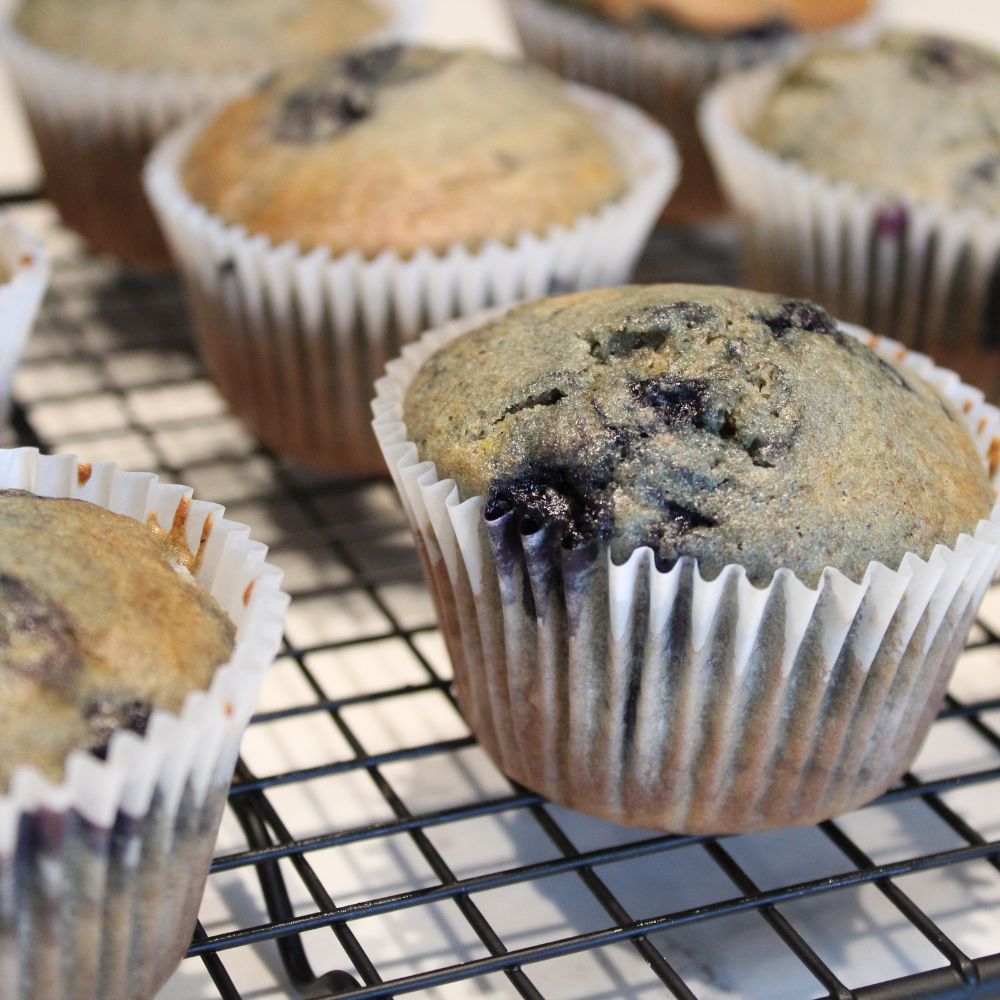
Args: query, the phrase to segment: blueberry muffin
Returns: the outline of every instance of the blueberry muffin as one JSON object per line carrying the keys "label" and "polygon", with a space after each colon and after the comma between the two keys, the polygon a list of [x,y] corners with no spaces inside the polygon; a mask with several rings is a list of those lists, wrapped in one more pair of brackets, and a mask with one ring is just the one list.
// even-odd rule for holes
{"label": "blueberry muffin", "polygon": [[178,73],[216,73],[240,68],[261,69],[262,55],[268,66],[346,48],[387,25],[386,8],[370,0],[151,0],[24,0],[13,21],[18,31],[46,50],[115,70]]}
{"label": "blueberry muffin", "polygon": [[668,285],[616,289],[556,298],[519,308],[452,343],[429,360],[413,381],[405,401],[404,422],[421,458],[435,463],[439,477],[455,479],[462,497],[484,496],[488,520],[513,511],[529,530],[555,522],[568,549],[607,540],[613,560],[623,563],[637,547],[651,547],[661,568],[673,567],[683,555],[695,558],[703,575],[713,580],[729,563],[745,567],[749,580],[763,587],[784,566],[814,587],[828,565],[859,582],[873,559],[895,569],[909,550],[926,559],[937,544],[950,545],[989,514],[993,498],[985,470],[963,425],[935,391],[842,331],[824,310],[806,301],[713,287]]}
{"label": "blueberry muffin", "polygon": [[909,767],[932,723],[982,597],[1000,562],[1000,508],[993,507],[1000,452],[1000,413],[942,369],[859,330],[859,340],[812,302],[724,288],[664,285],[619,288],[539,301],[494,320],[436,329],[389,368],[375,398],[376,432],[410,518],[454,670],[458,697],[471,727],[490,756],[514,779],[564,805],[617,822],[680,833],[740,833],[819,821],[859,807],[885,790]]}
{"label": "blueberry muffin", "polygon": [[209,593],[193,580],[197,561],[174,531],[168,534],[84,501],[41,498],[22,491],[4,490],[0,492],[0,727],[4,749],[0,766],[0,793],[5,791],[15,770],[29,763],[54,780],[60,780],[68,753],[79,748],[103,756],[113,733],[122,727],[142,733],[154,707],[178,712],[189,692],[207,688],[217,667],[229,660],[234,640],[234,626]]}
{"label": "blueberry muffin", "polygon": [[679,143],[684,169],[676,196],[669,203],[664,217],[672,221],[695,221],[724,213],[726,205],[696,127],[696,103],[714,80],[738,67],[777,61],[825,36],[868,37],[874,29],[874,0],[835,0],[821,3],[810,0],[511,0],[511,7],[525,51],[533,59],[572,79],[610,91],[636,103],[664,123]]}
{"label": "blueberry muffin", "polygon": [[1000,214],[1000,54],[956,40],[891,32],[876,46],[865,48],[822,48],[808,55],[786,73],[766,100],[750,136],[760,145],[818,174],[915,201],[941,203],[954,208],[976,208],[991,214]]}
{"label": "blueberry muffin", "polygon": [[200,134],[183,166],[183,182],[194,200],[229,224],[238,224],[277,243],[293,240],[303,251],[325,246],[335,255],[357,250],[369,258],[388,248],[406,257],[425,247],[439,253],[458,243],[474,249],[490,238],[510,243],[525,231],[541,234],[553,226],[571,224],[623,194],[627,182],[613,150],[587,112],[569,99],[561,83],[544,72],[482,52],[393,46],[366,50],[291,68],[272,77],[254,93],[227,106]]}
{"label": "blueberry muffin", "polygon": [[171,257],[142,190],[141,169],[154,143],[168,129],[241,93],[277,65],[343,49],[400,31],[402,16],[395,0],[24,0],[0,33],[0,44],[21,93],[43,167],[47,194],[68,226],[83,236],[90,247],[133,265],[166,267]]}
{"label": "blueberry muffin", "polygon": [[990,398],[1000,397],[1000,254],[1000,54],[964,42],[933,36],[894,32],[868,46],[826,45],[781,69],[763,67],[725,79],[703,101],[701,127],[730,199],[744,218],[744,257],[747,280],[757,287],[814,299],[838,315],[924,352],[984,389]]}

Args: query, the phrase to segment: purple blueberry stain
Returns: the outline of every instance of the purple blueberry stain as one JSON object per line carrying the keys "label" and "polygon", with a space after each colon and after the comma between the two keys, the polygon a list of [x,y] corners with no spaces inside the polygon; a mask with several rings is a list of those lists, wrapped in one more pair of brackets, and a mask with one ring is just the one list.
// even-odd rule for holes
{"label": "purple blueberry stain", "polygon": [[708,405],[710,386],[706,379],[686,379],[665,375],[631,382],[629,389],[632,396],[640,406],[654,410],[659,420],[668,425],[686,422],[697,425],[702,419]]}
{"label": "purple blueberry stain", "polygon": [[895,203],[881,207],[876,214],[875,229],[877,236],[884,239],[899,240],[904,236],[909,219],[909,214],[907,209],[903,204]]}

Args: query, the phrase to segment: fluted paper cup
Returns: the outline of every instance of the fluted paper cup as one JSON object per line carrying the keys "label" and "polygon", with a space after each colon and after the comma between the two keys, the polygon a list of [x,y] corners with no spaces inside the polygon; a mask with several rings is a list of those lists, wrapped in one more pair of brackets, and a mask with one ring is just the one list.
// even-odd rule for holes
{"label": "fluted paper cup", "polygon": [[[468,321],[445,326],[405,349],[377,385],[374,428],[413,529],[454,669],[458,697],[471,727],[490,756],[512,778],[562,804],[615,822],[682,833],[738,833],[819,821],[859,806],[881,793],[908,769],[935,716],[981,599],[1000,562],[1000,505],[970,533],[937,547],[926,561],[911,552],[894,568],[873,561],[859,583],[828,566],[816,587],[808,587],[787,568],[779,569],[767,587],[751,585],[740,565],[728,565],[714,580],[703,579],[696,561],[685,557],[667,572],[657,569],[650,548],[637,549],[623,565],[613,564],[606,542],[568,551],[552,527],[526,532],[513,512],[488,521],[482,496],[461,497],[454,480],[440,479],[433,463],[422,461],[403,421],[403,399],[416,371],[437,349],[478,324]],[[1000,454],[1000,413],[953,374],[889,341],[852,328],[852,333],[934,385],[959,411],[996,486]]]}
{"label": "fluted paper cup", "polygon": [[[56,204],[64,223],[82,235],[93,249],[116,256],[127,263],[158,267],[168,266],[172,260],[145,196],[141,179],[143,165],[155,141],[175,125],[239,95],[270,67],[266,64],[225,72],[172,73],[114,70],[42,48],[7,22],[0,31],[0,52],[9,64],[22,98],[43,166],[47,196]],[[393,20],[370,40],[394,38],[411,29],[417,16],[417,0],[374,0],[387,8]],[[19,0],[0,0],[8,16]]]}
{"label": "fluted paper cup", "polygon": [[523,47],[530,58],[572,79],[619,95],[641,107],[663,122],[677,141],[684,168],[676,195],[671,199],[664,217],[676,221],[693,221],[724,212],[726,205],[696,127],[696,104],[706,88],[722,75],[743,67],[786,58],[812,44],[834,38],[859,44],[876,36],[882,24],[882,1],[877,0],[869,16],[829,31],[800,34],[790,32],[769,37],[749,35],[715,38],[654,27],[628,27],[572,7],[562,0],[508,0]]}
{"label": "fluted paper cup", "polygon": [[42,245],[26,233],[8,216],[0,215],[0,327],[0,435],[9,417],[11,381],[21,358],[24,347],[34,324],[47,285],[49,269],[48,261]]}
{"label": "fluted paper cup", "polygon": [[763,67],[721,81],[706,97],[700,113],[701,129],[725,190],[744,221],[743,248],[747,282],[753,286],[811,298],[838,315],[930,353],[984,387],[989,398],[1000,398],[1000,217],[975,209],[957,210],[942,204],[922,203],[826,178],[759,145],[748,135],[782,73],[776,67]]}
{"label": "fluted paper cup", "polygon": [[324,248],[305,253],[294,243],[274,245],[266,237],[226,223],[189,197],[180,178],[183,161],[202,125],[193,122],[170,136],[157,148],[146,171],[147,192],[166,232],[189,294],[200,350],[211,375],[229,403],[258,439],[277,451],[317,466],[358,473],[382,471],[382,460],[370,428],[368,388],[400,346],[426,329],[456,316],[560,291],[620,283],[630,274],[663,205],[676,183],[679,166],[671,139],[645,115],[613,97],[575,86],[567,88],[571,98],[585,109],[613,145],[629,182],[625,195],[567,227],[555,226],[540,234],[525,232],[510,244],[489,240],[476,250],[457,243],[442,254],[423,249],[408,259],[388,250],[369,260],[357,252],[334,256]]}
{"label": "fluted paper cup", "polygon": [[250,539],[247,527],[224,518],[221,506],[192,499],[189,487],[162,484],[151,474],[120,471],[113,463],[82,464],[72,455],[43,456],[33,449],[0,450],[0,489],[26,489],[42,496],[79,498],[145,523],[154,517],[161,526],[183,527],[190,548],[202,551],[196,581],[211,592],[237,628],[230,662],[219,667],[208,690],[189,694],[179,715],[155,710],[143,737],[123,730],[113,736],[106,761],[80,751],[69,756],[63,781],[54,783],[32,767],[20,767],[0,802],[0,979],[3,997],[13,1000],[131,1000],[153,996],[174,971],[189,946],[241,738],[252,711],[261,680],[279,646],[287,597],[280,591],[281,573],[265,562],[266,546]]}

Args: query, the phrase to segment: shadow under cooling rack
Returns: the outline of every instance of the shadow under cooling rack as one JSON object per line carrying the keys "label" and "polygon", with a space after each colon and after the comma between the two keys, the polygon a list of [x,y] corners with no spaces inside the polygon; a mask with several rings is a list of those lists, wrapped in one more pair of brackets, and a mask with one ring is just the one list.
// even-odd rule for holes
{"label": "shadow under cooling rack", "polygon": [[[819,826],[730,839],[679,837],[619,828],[558,808],[507,781],[480,751],[456,709],[447,661],[401,511],[386,480],[342,481],[285,464],[259,449],[228,412],[191,351],[181,295],[171,278],[131,275],[83,253],[39,202],[18,207],[29,225],[45,229],[56,258],[53,286],[16,385],[15,429],[21,441],[158,472],[194,486],[271,544],[293,595],[284,648],[271,672],[246,740],[192,949],[161,1000],[422,996],[446,998],[524,997],[568,1000],[660,997],[769,1000],[1000,997],[1000,589],[991,590],[939,720],[911,775],[871,807]],[[735,280],[733,235],[724,227],[696,233],[658,235],[643,264],[642,279]]]}

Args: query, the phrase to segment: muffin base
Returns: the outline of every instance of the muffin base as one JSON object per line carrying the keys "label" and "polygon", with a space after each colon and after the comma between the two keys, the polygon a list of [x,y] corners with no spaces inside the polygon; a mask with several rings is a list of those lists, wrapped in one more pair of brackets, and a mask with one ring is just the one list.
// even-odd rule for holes
{"label": "muffin base", "polygon": [[81,468],[74,455],[42,456],[32,449],[0,451],[0,488],[24,488],[42,495],[80,498],[145,522],[154,513],[161,525],[170,525],[183,504],[188,545],[197,548],[204,528],[208,535],[197,576],[238,626],[232,659],[218,669],[208,690],[190,694],[178,716],[156,710],[143,737],[122,730],[112,738],[106,762],[79,751],[69,755],[64,780],[55,784],[30,767],[19,768],[0,802],[0,960],[5,996],[13,1000],[65,1000],[82,997],[122,1000],[153,996],[171,975],[189,946],[243,730],[250,717],[258,688],[279,644],[287,598],[280,590],[281,573],[264,562],[266,547],[250,540],[246,527],[223,519],[219,505],[189,500],[190,489],[162,484],[149,474],[120,472],[111,462]]}
{"label": "muffin base", "polygon": [[146,172],[147,190],[170,241],[189,292],[200,350],[212,377],[235,412],[259,439],[276,451],[317,466],[358,474],[385,470],[370,426],[369,389],[389,359],[424,329],[456,316],[564,290],[619,283],[630,274],[659,212],[676,183],[678,163],[671,141],[651,119],[616,99],[584,88],[569,87],[569,96],[588,112],[619,153],[630,186],[621,198],[567,227],[553,227],[543,234],[524,233],[511,245],[492,240],[473,250],[457,244],[440,255],[425,249],[406,259],[388,250],[369,260],[354,252],[335,257],[323,248],[306,253],[290,242],[275,247],[264,237],[227,224],[193,201],[183,187],[180,168],[201,123],[191,123],[167,138],[152,157]]}
{"label": "muffin base", "polygon": [[788,56],[819,40],[836,38],[858,43],[875,36],[880,27],[881,15],[879,3],[868,17],[838,29],[809,36],[791,34],[772,38],[711,39],[670,33],[667,29],[631,29],[549,0],[510,0],[510,9],[527,56],[566,77],[616,94],[638,105],[662,122],[676,138],[684,168],[677,190],[662,216],[666,221],[686,223],[714,217],[727,211],[727,205],[696,126],[696,107],[701,94],[717,78],[738,68]]}
{"label": "muffin base", "polygon": [[[111,255],[128,264],[157,268],[173,266],[167,243],[146,198],[142,180],[143,164],[158,139],[177,124],[235,97],[250,86],[260,71],[176,74],[110,70],[39,47],[8,22],[0,33],[0,50],[6,58],[22,97],[44,170],[46,191],[66,224],[80,234],[94,250]],[[393,22],[373,36],[372,43],[396,36],[415,21],[414,0],[382,0],[393,14]]]}
{"label": "muffin base", "polygon": [[[896,570],[873,562],[859,584],[828,567],[813,589],[782,568],[765,589],[752,586],[741,566],[727,566],[714,581],[703,579],[694,560],[683,559],[669,571],[657,570],[651,549],[639,549],[620,567],[612,562],[606,543],[565,551],[551,528],[525,534],[512,513],[488,522],[482,496],[461,500],[453,480],[440,480],[432,463],[421,461],[402,420],[402,401],[415,372],[437,349],[475,325],[467,320],[428,334],[389,366],[374,403],[375,430],[408,514],[455,671],[457,693],[470,726],[501,770],[556,802],[619,823],[683,833],[740,833],[819,821],[857,807],[883,792],[909,767],[934,718],[983,594],[1000,564],[1000,508],[950,548],[940,544],[926,561],[909,552]],[[993,461],[1000,446],[1000,413],[951,374],[889,341],[851,330],[933,383],[957,405],[985,461]]]}
{"label": "muffin base", "polygon": [[746,135],[779,78],[779,70],[764,66],[722,82],[708,94],[699,113],[702,132],[726,191],[744,221],[743,248],[745,279],[754,287],[815,299],[833,313],[928,352],[986,390],[988,398],[1000,400],[1000,219],[972,210],[954,210],[942,205],[922,204],[823,177],[758,145]]}

